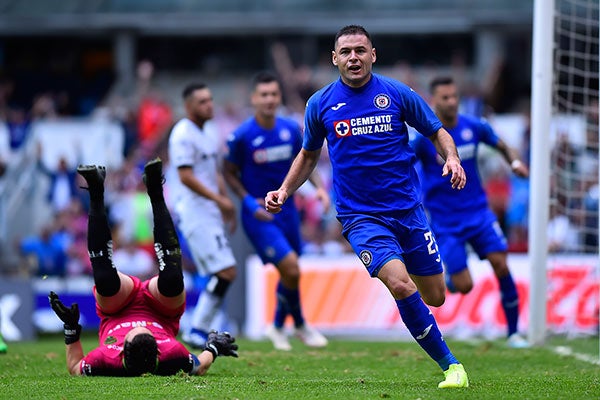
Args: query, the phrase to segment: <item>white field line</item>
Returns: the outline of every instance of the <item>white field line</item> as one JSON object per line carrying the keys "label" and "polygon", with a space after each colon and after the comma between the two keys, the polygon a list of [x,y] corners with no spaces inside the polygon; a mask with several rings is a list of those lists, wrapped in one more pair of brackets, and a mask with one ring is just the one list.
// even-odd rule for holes
{"label": "white field line", "polygon": [[560,355],[573,357],[581,361],[600,366],[600,356],[594,356],[587,354],[578,353],[573,351],[570,347],[564,346],[556,346],[551,348],[552,351]]}

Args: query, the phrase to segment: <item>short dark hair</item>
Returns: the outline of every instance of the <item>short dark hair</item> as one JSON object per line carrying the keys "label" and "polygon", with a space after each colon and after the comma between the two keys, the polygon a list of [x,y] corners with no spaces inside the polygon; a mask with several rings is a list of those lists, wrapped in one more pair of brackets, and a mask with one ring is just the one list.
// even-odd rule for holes
{"label": "short dark hair", "polygon": [[257,84],[276,82],[281,86],[280,82],[277,76],[277,75],[270,71],[261,71],[259,72],[253,76],[252,81],[252,88],[255,89],[259,85]]}
{"label": "short dark hair", "polygon": [[341,36],[350,35],[364,35],[372,44],[371,36],[363,26],[359,25],[347,25],[340,29],[337,33],[334,40],[334,50],[338,40]]}
{"label": "short dark hair", "polygon": [[147,373],[151,373],[156,370],[158,363],[158,349],[156,340],[154,336],[148,333],[139,333],[133,337],[131,341],[125,341],[123,349],[124,353],[123,364],[128,373],[133,376],[138,376]]}
{"label": "short dark hair", "polygon": [[448,76],[438,76],[440,77],[435,77],[430,83],[429,88],[430,94],[433,94],[438,86],[454,84],[454,80],[452,77]]}
{"label": "short dark hair", "polygon": [[194,91],[207,88],[207,85],[203,83],[192,83],[187,85],[184,89],[182,93],[182,96],[184,100],[188,98]]}

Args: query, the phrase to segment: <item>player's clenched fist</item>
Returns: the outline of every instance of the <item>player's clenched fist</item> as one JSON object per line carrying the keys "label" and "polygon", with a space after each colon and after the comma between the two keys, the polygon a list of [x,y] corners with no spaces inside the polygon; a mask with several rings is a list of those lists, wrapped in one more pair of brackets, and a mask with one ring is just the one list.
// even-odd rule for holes
{"label": "player's clenched fist", "polygon": [[279,189],[280,190],[268,192],[265,198],[265,206],[266,210],[274,214],[281,212],[281,207],[287,199],[288,195],[285,190]]}

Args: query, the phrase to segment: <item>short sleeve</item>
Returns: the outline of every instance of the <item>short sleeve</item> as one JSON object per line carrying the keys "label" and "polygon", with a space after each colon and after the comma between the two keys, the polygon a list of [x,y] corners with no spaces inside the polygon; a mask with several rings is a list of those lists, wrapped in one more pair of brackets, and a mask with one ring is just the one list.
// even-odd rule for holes
{"label": "short sleeve", "polygon": [[326,134],[326,130],[319,116],[319,109],[321,97],[318,92],[308,100],[305,115],[305,128],[303,142],[303,148],[309,151],[314,151],[320,149],[323,145]]}

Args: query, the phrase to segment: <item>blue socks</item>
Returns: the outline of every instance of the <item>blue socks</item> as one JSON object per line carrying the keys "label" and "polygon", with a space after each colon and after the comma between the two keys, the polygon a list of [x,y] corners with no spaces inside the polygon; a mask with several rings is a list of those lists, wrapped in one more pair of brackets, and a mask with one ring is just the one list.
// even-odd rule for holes
{"label": "blue socks", "polygon": [[415,292],[414,294],[404,299],[395,300],[402,319],[408,329],[417,342],[434,361],[436,361],[443,371],[447,370],[450,364],[458,363],[458,361],[450,351],[445,342],[434,318],[428,307],[424,304],[419,293]]}
{"label": "blue socks", "polygon": [[[498,279],[499,286],[500,290],[501,304],[505,314],[507,325],[508,336],[509,336],[517,332],[518,326],[519,301],[517,289],[511,274],[510,274]],[[457,292],[450,278],[450,274],[446,274],[445,280],[447,289],[452,293],[456,293]]]}
{"label": "blue socks", "polygon": [[285,287],[279,282],[276,290],[277,300],[277,304],[275,313],[274,326],[279,329],[283,327],[287,315],[290,314],[293,318],[295,327],[299,327],[304,325],[304,320],[300,304],[299,289],[289,289]]}
{"label": "blue socks", "polygon": [[498,279],[500,289],[501,303],[507,320],[508,336],[509,336],[517,332],[518,316],[518,311],[519,301],[516,286],[510,273],[507,275]]}

